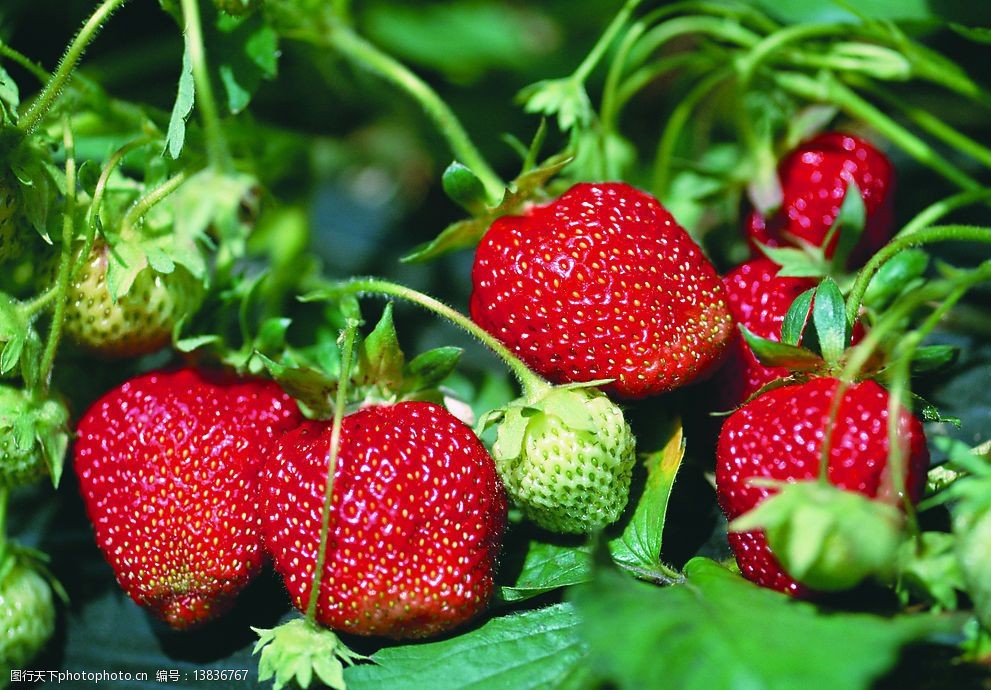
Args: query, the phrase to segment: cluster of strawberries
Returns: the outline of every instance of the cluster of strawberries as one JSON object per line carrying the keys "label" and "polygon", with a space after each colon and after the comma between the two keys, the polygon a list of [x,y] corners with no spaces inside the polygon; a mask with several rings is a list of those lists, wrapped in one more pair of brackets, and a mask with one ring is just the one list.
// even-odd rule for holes
{"label": "cluster of strawberries", "polygon": [[[775,491],[750,479],[803,480],[819,475],[822,444],[828,440],[828,480],[838,487],[872,497],[888,492],[888,394],[873,380],[845,384],[829,375],[805,372],[804,378],[773,387],[789,370],[761,365],[733,323],[770,340],[780,340],[783,318],[797,296],[816,284],[812,279],[779,277],[770,259],[753,259],[721,278],[700,248],[653,197],[622,183],[578,184],[553,202],[496,220],[482,239],[472,272],[471,317],[545,380],[494,417],[501,427],[491,456],[472,430],[441,406],[421,401],[374,405],[344,417],[336,455],[331,452],[333,425],[329,420],[305,420],[295,402],[273,382],[232,377],[189,368],[145,374],[104,395],[81,419],[75,450],[75,467],[98,543],[128,594],[178,629],[196,626],[224,612],[244,586],[271,560],[300,611],[313,605],[318,622],[351,633],[401,638],[426,637],[461,624],[483,610],[491,596],[509,497],[535,523],[559,532],[591,532],[618,519],[628,499],[635,440],[618,407],[592,385],[615,398],[634,399],[660,394],[708,377],[728,407],[742,406],[724,422],[718,445],[716,478],[719,501],[730,520],[744,514]],[[826,133],[806,143],[781,162],[784,205],[768,219],[754,212],[746,224],[752,240],[763,245],[836,242],[830,232],[851,181],[863,196],[867,225],[850,261],[862,260],[886,241],[891,231],[892,168],[882,154],[853,136]],[[805,590],[776,561],[759,530],[729,536],[743,574],[763,585],[797,594]],[[908,497],[917,501],[928,457],[919,421],[904,411],[898,425],[910,447],[908,467],[902,472]]]}

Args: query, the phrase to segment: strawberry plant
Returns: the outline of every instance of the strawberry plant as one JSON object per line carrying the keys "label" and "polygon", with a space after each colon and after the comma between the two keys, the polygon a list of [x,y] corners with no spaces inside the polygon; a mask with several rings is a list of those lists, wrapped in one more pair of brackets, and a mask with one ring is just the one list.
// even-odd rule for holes
{"label": "strawberry plant", "polygon": [[362,689],[991,688],[991,327],[991,125],[990,11],[980,3],[754,0],[575,2],[336,0],[103,0],[62,4],[8,2],[0,12],[0,684],[18,688],[31,670],[122,673],[121,686]]}

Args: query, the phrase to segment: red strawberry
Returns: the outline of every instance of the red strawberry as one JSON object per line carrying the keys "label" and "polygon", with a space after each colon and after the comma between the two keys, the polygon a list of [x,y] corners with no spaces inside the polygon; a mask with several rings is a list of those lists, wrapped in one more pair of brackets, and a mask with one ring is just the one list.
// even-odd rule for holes
{"label": "red strawberry", "polygon": [[[795,297],[817,284],[812,278],[778,277],[779,266],[765,258],[758,258],[740,265],[723,278],[730,310],[735,320],[756,335],[780,342],[782,322]],[[724,364],[717,378],[721,401],[725,407],[734,407],[747,399],[766,384],[789,375],[789,369],[782,367],[769,367],[762,365],[741,335],[737,333],[731,341]]]}
{"label": "red strawberry", "polygon": [[259,468],[279,435],[303,419],[294,401],[272,382],[257,380],[240,381],[191,369],[147,374],[130,380],[95,403],[79,422],[74,464],[88,513],[94,525],[97,542],[127,594],[176,628],[190,628],[219,615],[232,605],[235,596],[260,570],[264,562],[260,520],[254,504]]}
{"label": "red strawberry", "polygon": [[[886,500],[893,501],[888,473],[888,393],[873,380],[850,384],[845,392],[834,425],[829,422],[831,407],[839,380],[831,378],[816,378],[804,383],[770,390],[746,404],[724,422],[717,447],[716,487],[720,506],[730,521],[747,512],[769,495],[774,489],[748,484],[752,477],[794,482],[818,477],[821,446],[827,428],[831,428],[828,473],[828,480],[839,488]],[[796,595],[808,592],[784,572],[771,553],[761,532],[731,533],[730,542],[743,575],[761,585]],[[899,436],[906,444],[908,461],[905,470],[905,489],[913,503],[921,498],[929,457],[921,422],[904,410],[899,419]]]}
{"label": "red strawberry", "polygon": [[530,207],[524,216],[503,216],[492,224],[478,247],[473,268],[472,318],[516,353],[534,370],[555,383],[614,379],[605,389],[626,397],[641,397],[671,390],[691,381],[720,358],[733,327],[718,274],[699,248],[656,199],[623,183],[578,184],[549,205]]}
{"label": "red strawberry", "polygon": [[[886,156],[867,142],[857,137],[837,132],[825,132],[806,142],[790,153],[779,163],[778,174],[782,185],[783,201],[781,208],[768,219],[756,211],[751,212],[746,221],[746,232],[756,253],[758,243],[774,246],[796,244],[796,237],[820,247],[841,208],[849,182],[853,181],[860,190],[865,205],[866,215],[864,231],[850,258],[850,265],[859,265],[888,241],[892,235],[894,224],[893,206],[894,170]],[[835,248],[836,239],[827,250],[827,256],[831,256]]]}
{"label": "red strawberry", "polygon": [[[334,482],[330,526],[316,612],[317,621],[334,629],[365,635],[406,638],[430,636],[463,623],[485,608],[493,589],[493,573],[506,520],[506,498],[493,461],[473,431],[439,405],[422,402],[407,402],[365,408],[344,418]],[[329,422],[308,422],[283,437],[262,471],[259,497],[265,543],[298,609],[307,610],[319,546],[331,431]]]}

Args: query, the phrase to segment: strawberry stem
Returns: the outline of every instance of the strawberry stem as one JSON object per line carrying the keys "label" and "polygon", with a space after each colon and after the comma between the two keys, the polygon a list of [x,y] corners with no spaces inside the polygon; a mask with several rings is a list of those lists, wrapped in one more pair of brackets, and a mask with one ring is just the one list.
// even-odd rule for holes
{"label": "strawberry stem", "polygon": [[[318,42],[333,48],[349,60],[372,71],[404,91],[418,103],[432,120],[459,161],[471,169],[482,183],[490,202],[494,205],[500,201],[506,186],[481,154],[452,110],[427,83],[401,63],[361,37],[349,28],[338,21],[333,21],[316,36]],[[313,40],[313,35],[308,31],[298,37]]]}
{"label": "strawberry stem", "polygon": [[66,157],[65,166],[65,206],[63,214],[62,243],[56,282],[56,291],[54,311],[41,363],[39,383],[43,392],[47,392],[50,382],[51,374],[61,334],[72,268],[72,246],[76,200],[76,173],[74,140],[67,116],[63,116],[63,139]]}
{"label": "strawberry stem", "polygon": [[628,0],[613,19],[589,53],[571,76],[571,79],[583,84],[587,78],[598,64],[605,52],[612,43],[619,30],[626,24],[630,17],[639,5],[642,0]]}
{"label": "strawberry stem", "polygon": [[0,56],[6,57],[19,65],[38,79],[44,85],[52,77],[49,73],[39,65],[22,53],[1,42],[0,43]]}
{"label": "strawberry stem", "polygon": [[312,586],[306,610],[306,618],[315,622],[321,580],[326,560],[326,554],[332,508],[333,484],[340,444],[341,429],[347,401],[347,390],[353,355],[354,345],[360,321],[348,318],[342,336],[343,341],[341,349],[341,373],[337,390],[328,455],[328,464],[323,506],[321,518],[321,529],[317,557]]}
{"label": "strawberry stem", "polygon": [[196,92],[196,102],[202,118],[207,148],[207,154],[211,165],[215,170],[227,172],[231,167],[230,153],[223,133],[219,111],[214,94],[207,63],[200,13],[197,0],[181,0],[182,15],[186,26],[186,44],[190,59]]}
{"label": "strawberry stem", "polygon": [[31,132],[50,109],[72,75],[73,71],[84,52],[111,14],[128,0],[104,0],[84,24],[66,51],[54,75],[50,78],[42,91],[22,118],[18,126],[21,131],[26,134]]}
{"label": "strawberry stem", "polygon": [[356,278],[331,288],[330,295],[353,294],[389,295],[412,302],[444,318],[469,334],[499,357],[512,372],[519,382],[526,398],[535,398],[548,388],[549,384],[528,368],[517,356],[498,340],[461,313],[433,298],[410,288],[383,280],[371,278]]}
{"label": "strawberry stem", "polygon": [[190,176],[189,171],[183,170],[166,180],[133,203],[122,220],[121,227],[121,235],[125,237],[133,230],[133,226],[153,207],[166,198],[187,180]]}
{"label": "strawberry stem", "polygon": [[945,225],[932,227],[909,233],[900,233],[870,259],[858,274],[848,297],[846,310],[848,321],[853,323],[857,316],[865,294],[871,279],[883,264],[907,248],[945,241],[971,241],[991,243],[991,228],[962,225]]}

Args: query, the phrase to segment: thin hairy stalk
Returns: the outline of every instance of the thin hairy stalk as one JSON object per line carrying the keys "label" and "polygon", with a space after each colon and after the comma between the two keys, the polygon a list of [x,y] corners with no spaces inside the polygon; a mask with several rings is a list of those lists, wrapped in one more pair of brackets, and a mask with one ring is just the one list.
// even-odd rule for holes
{"label": "thin hairy stalk", "polygon": [[208,68],[199,7],[196,0],[181,0],[182,15],[185,22],[186,36],[196,93],[196,104],[202,119],[207,149],[207,155],[211,165],[214,169],[225,172],[230,170],[232,165]]}
{"label": "thin hairy stalk", "polygon": [[48,81],[44,88],[21,119],[18,126],[24,133],[29,133],[35,129],[44,115],[48,112],[71,77],[72,73],[85,51],[112,13],[128,0],[104,0],[84,24],[69,46],[56,71]]}
{"label": "thin hairy stalk", "polygon": [[62,242],[56,281],[57,291],[55,297],[54,310],[40,368],[41,376],[39,380],[43,392],[47,392],[64,322],[66,304],[72,269],[72,247],[76,201],[76,170],[74,148],[74,140],[67,116],[63,116],[63,141],[66,153],[65,170],[65,207],[63,213]]}
{"label": "thin hairy stalk", "polygon": [[333,499],[333,485],[337,464],[340,445],[341,429],[346,407],[346,396],[353,356],[354,344],[360,322],[355,319],[348,319],[342,336],[343,340],[341,351],[341,374],[336,396],[328,455],[328,466],[321,520],[320,536],[312,586],[306,609],[306,618],[315,623],[321,579],[326,561],[327,547]]}

